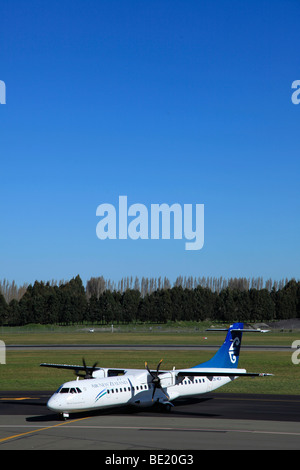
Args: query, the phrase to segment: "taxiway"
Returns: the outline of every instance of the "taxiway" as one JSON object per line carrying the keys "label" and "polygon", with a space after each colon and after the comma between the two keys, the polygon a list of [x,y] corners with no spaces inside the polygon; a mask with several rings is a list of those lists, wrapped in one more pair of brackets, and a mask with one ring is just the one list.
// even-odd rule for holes
{"label": "taxiway", "polygon": [[66,421],[59,421],[57,416],[46,408],[46,403],[52,392],[0,392],[0,450],[20,450],[24,449],[49,450],[59,449],[72,450],[134,451],[139,450],[183,450],[187,451],[229,449],[256,450],[300,449],[300,396],[260,395],[231,394],[221,393],[208,394],[188,401],[179,399],[169,414],[148,410],[133,411],[127,408],[73,415]]}

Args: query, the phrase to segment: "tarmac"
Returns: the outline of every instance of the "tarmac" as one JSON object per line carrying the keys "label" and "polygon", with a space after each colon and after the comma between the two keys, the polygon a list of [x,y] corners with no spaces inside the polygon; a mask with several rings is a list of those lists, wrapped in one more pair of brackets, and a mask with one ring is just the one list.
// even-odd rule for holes
{"label": "tarmac", "polygon": [[165,459],[167,455],[191,455],[195,462],[199,457],[199,450],[300,450],[300,395],[264,395],[213,393],[189,400],[177,400],[170,413],[163,413],[150,409],[134,411],[130,408],[121,408],[113,410],[71,415],[68,421],[60,421],[57,416],[46,408],[46,403],[52,392],[2,392],[0,394],[0,450],[101,450],[99,457],[103,463],[110,463],[104,460],[125,456],[140,457],[140,464],[149,463],[148,459],[159,452]]}

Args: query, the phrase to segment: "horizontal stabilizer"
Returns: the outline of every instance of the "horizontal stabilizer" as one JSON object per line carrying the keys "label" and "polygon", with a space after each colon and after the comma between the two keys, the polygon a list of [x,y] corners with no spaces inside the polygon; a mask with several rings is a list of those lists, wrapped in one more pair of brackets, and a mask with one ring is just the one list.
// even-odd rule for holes
{"label": "horizontal stabilizer", "polygon": [[230,373],[223,372],[213,373],[210,372],[206,373],[205,372],[201,373],[180,373],[176,376],[181,377],[179,376],[186,377],[215,377],[258,377],[273,376],[273,374],[265,373],[246,373],[248,372],[243,373],[235,372],[234,371]]}
{"label": "horizontal stabilizer", "polygon": [[256,377],[271,376],[274,374],[264,373],[248,373],[243,369],[223,369],[225,368],[220,369],[216,369],[210,368],[212,369],[198,369],[196,372],[195,369],[191,370],[187,370],[177,371],[176,372],[177,377],[232,377]]}
{"label": "horizontal stabilizer", "polygon": [[[253,329],[233,328],[230,328],[230,331],[234,332],[241,331],[244,333],[244,332],[257,333],[266,333],[270,331],[271,330]],[[204,331],[229,331],[229,329],[227,328],[209,328]]]}

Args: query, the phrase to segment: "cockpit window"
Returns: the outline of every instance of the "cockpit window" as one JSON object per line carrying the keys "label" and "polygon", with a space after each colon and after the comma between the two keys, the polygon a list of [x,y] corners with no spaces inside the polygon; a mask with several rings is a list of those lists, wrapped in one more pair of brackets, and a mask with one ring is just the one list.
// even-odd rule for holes
{"label": "cockpit window", "polygon": [[61,386],[57,391],[56,393],[66,393],[64,394],[69,393],[73,394],[76,393],[82,393],[82,391],[79,387],[73,388],[68,388]]}

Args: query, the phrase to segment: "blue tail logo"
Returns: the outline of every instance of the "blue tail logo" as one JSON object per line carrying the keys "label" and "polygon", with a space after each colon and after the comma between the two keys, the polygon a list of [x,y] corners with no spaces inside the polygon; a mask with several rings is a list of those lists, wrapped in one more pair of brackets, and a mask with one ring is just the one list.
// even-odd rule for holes
{"label": "blue tail logo", "polygon": [[206,367],[211,368],[236,368],[238,364],[240,349],[242,338],[243,327],[243,323],[233,323],[228,330],[225,340],[223,344],[213,357],[208,361],[198,365],[194,367],[198,368]]}

